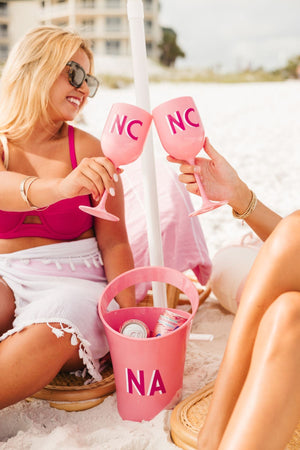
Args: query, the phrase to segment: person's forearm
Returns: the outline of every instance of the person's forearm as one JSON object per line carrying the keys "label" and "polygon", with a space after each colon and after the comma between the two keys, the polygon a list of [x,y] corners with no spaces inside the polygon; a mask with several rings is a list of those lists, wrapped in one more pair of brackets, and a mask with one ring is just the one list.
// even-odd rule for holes
{"label": "person's forearm", "polygon": [[256,209],[244,220],[264,242],[273,231],[282,218],[282,217],[277,214],[262,203],[258,199]]}
{"label": "person's forearm", "polygon": [[[256,206],[249,216],[244,219],[245,221],[262,240],[265,241],[275,228],[282,218],[282,217],[277,214],[262,203],[261,201],[257,200]],[[236,189],[234,197],[229,201],[229,204],[233,209],[236,213],[242,214],[247,208],[251,200],[251,191],[248,187],[244,182],[240,182],[238,189]]]}
{"label": "person's forearm", "polygon": [[[106,277],[109,283],[111,281],[119,275],[125,272],[134,268],[134,262],[131,250],[129,244],[123,243],[119,243],[109,248],[102,251],[102,255],[105,271]],[[135,290],[134,286],[128,288],[123,290],[116,298],[118,302],[121,307],[131,307],[136,305],[135,294]]]}
{"label": "person's forearm", "polygon": [[[5,171],[0,171],[0,184],[1,188],[0,209],[7,211],[27,211],[32,209],[28,203],[23,198],[20,190],[22,183],[28,176],[23,174]],[[63,197],[59,190],[59,183],[62,179],[41,179],[39,178],[34,180],[27,191],[27,196],[31,204],[40,208],[47,206],[63,199]],[[25,186],[28,185],[29,179]]]}

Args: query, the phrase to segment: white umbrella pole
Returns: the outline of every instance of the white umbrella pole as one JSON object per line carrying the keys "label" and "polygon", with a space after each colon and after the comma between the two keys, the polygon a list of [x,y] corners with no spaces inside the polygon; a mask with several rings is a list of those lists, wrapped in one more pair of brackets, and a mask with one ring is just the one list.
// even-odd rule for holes
{"label": "white umbrella pole", "polygon": [[[147,225],[150,261],[150,265],[159,266],[164,266],[160,226],[156,177],[153,147],[153,141],[152,130],[150,129],[141,158],[143,174],[143,179]],[[144,24],[144,13],[142,0],[127,0],[127,9],[129,24],[135,88],[137,105],[151,113],[148,76]],[[154,306],[163,307],[167,307],[166,291],[165,286],[161,283],[153,282],[153,298]]]}

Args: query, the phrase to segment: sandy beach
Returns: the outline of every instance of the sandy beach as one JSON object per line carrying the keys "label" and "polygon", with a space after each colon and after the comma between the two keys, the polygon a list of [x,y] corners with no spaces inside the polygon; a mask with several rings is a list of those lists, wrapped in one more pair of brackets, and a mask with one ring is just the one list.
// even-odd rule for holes
{"label": "sandy beach", "polygon": [[[165,100],[184,95],[191,95],[197,104],[206,132],[212,143],[232,164],[261,200],[282,216],[286,216],[300,206],[299,196],[300,188],[299,174],[300,160],[300,81],[289,82],[236,84],[164,83],[151,84],[150,93],[152,108]],[[69,413],[50,408],[47,402],[39,400],[31,402],[23,401],[0,412],[0,450],[54,450],[59,448],[64,450],[83,449],[124,450],[163,450],[179,448],[170,440],[169,429],[170,411],[163,411],[150,421],[140,423],[121,420],[117,410],[115,393],[100,405],[89,410]],[[216,376],[234,316],[222,308],[215,296],[211,295],[199,309],[194,320],[192,332],[214,334],[214,341],[190,341],[187,349],[183,388],[183,398],[212,381]],[[249,230],[241,221],[233,220],[230,207],[226,206],[199,217],[211,258],[221,248],[231,242],[238,242]],[[114,102],[124,102],[135,103],[134,86],[118,90],[102,89],[86,107],[83,121],[78,125],[99,137],[109,109]],[[155,157],[165,159],[166,155],[153,130]],[[201,205],[201,199],[193,196],[192,201],[196,209]]]}

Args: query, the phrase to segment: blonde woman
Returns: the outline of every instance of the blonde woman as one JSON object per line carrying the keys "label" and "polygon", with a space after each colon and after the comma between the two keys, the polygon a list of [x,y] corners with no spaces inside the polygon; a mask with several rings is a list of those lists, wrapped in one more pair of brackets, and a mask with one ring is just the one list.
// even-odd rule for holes
{"label": "blonde woman", "polygon": [[[86,367],[91,376],[100,380],[99,359],[109,352],[104,331],[97,315],[97,301],[107,282],[126,270],[133,268],[133,259],[125,228],[122,184],[112,163],[102,155],[100,140],[68,124],[82,109],[88,98],[96,94],[98,82],[93,74],[93,57],[88,44],[77,34],[55,27],[46,26],[30,30],[11,52],[2,73],[0,93],[0,354],[0,409],[21,400],[41,389],[62,369],[72,370]],[[110,192],[108,208],[121,219],[114,223],[94,218],[78,209],[81,204],[97,204],[105,188]],[[127,289],[118,296],[117,301],[121,308],[135,305],[134,289]]]}
{"label": "blonde woman", "polygon": [[189,192],[200,196],[195,180],[194,173],[199,173],[210,200],[227,200],[233,211],[233,216],[246,222],[264,242],[247,278],[216,382],[213,396],[206,421],[199,435],[198,448],[205,450],[284,450],[300,419],[300,355],[299,351],[300,333],[300,210],[283,219],[257,199],[255,195],[241,179],[229,163],[206,140],[205,151],[210,158],[197,158],[194,166],[182,161],[168,157],[168,161],[179,163],[181,172],[179,178],[186,186]]}

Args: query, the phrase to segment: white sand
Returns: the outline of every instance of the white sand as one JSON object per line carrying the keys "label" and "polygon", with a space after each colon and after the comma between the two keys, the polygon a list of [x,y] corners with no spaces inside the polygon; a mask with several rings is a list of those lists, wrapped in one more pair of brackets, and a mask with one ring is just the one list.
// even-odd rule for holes
{"label": "white sand", "polygon": [[[156,84],[151,86],[151,101],[153,107],[165,100],[182,95],[191,95],[195,99],[211,142],[227,157],[246,181],[266,203],[280,214],[286,215],[299,207],[300,182],[299,178],[300,156],[300,81],[280,83],[227,85],[205,84]],[[52,409],[44,401],[23,402],[0,411],[0,449],[44,450],[65,449],[156,450],[177,448],[170,440],[168,423],[170,411],[163,411],[151,421],[141,423],[122,421],[117,411],[115,394],[105,400],[102,404],[88,411],[69,413]],[[213,379],[216,375],[232,322],[233,316],[223,310],[212,295],[200,308],[196,315],[192,332],[213,333],[216,338],[210,342],[190,341],[187,351],[183,390],[184,398]],[[230,208],[224,207],[200,217],[207,240],[211,256],[226,242],[238,240],[248,229],[232,219]],[[99,136],[111,104],[118,101],[136,102],[133,86],[124,90],[102,91],[86,109],[87,129]],[[155,149],[161,156],[165,156],[155,136]],[[200,204],[200,199],[193,198],[194,207]]]}

